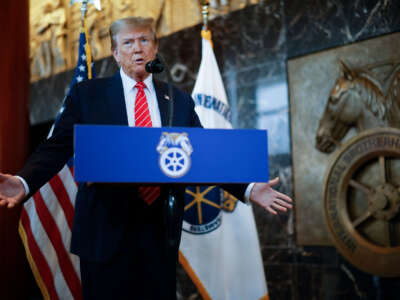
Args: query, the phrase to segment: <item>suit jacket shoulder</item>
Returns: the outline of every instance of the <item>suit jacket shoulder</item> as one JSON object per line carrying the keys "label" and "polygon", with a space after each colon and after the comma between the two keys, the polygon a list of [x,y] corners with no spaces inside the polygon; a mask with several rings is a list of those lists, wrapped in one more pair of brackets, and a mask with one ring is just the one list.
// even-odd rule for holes
{"label": "suit jacket shoulder", "polygon": [[169,95],[169,85],[163,81],[154,80],[154,84],[157,95],[158,104],[159,106],[162,123],[163,126],[168,126],[168,121],[169,107],[172,97],[173,105],[173,119],[172,126],[177,127],[202,127],[201,123],[194,109],[195,106],[192,97],[187,93],[172,85],[172,95]]}

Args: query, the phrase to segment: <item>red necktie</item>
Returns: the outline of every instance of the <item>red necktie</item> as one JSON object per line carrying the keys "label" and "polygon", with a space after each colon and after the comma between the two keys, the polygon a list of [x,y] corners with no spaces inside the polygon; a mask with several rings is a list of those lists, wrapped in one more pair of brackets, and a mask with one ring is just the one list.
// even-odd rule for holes
{"label": "red necktie", "polygon": [[[150,115],[147,101],[144,89],[147,86],[142,82],[138,82],[135,86],[138,90],[136,95],[135,104],[135,127],[152,127],[152,123]],[[141,186],[139,189],[139,194],[142,199],[149,205],[157,199],[160,194],[160,186]]]}

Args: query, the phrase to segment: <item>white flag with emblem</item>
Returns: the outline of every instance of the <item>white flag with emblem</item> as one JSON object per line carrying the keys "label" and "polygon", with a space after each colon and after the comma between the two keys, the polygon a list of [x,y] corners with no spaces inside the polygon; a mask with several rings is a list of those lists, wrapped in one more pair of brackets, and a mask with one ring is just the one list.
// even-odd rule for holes
{"label": "white flag with emblem", "polygon": [[[248,300],[269,299],[255,222],[251,206],[244,204],[231,196],[222,197],[218,188],[206,187],[193,187],[188,189],[185,201],[185,213],[179,257],[180,262],[196,286],[204,299]],[[202,31],[202,58],[198,75],[192,95],[196,105],[195,109],[203,126],[207,128],[232,128],[230,120],[230,111],[223,83],[213,51],[211,41],[211,33]],[[224,149],[214,149],[219,152]]]}

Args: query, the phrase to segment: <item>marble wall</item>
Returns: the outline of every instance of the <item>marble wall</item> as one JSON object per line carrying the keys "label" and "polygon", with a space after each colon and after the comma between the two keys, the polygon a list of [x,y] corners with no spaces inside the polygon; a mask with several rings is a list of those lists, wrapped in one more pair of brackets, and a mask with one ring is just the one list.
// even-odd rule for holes
{"label": "marble wall", "polygon": [[[278,189],[293,196],[291,152],[289,122],[289,102],[286,63],[288,59],[295,57],[393,32],[400,31],[400,2],[396,0],[379,0],[375,1],[361,0],[265,0],[257,4],[210,21],[209,26],[213,33],[214,49],[225,84],[233,115],[233,123],[236,128],[260,128],[269,130],[270,140],[270,178],[279,175],[281,179]],[[303,247],[296,244],[294,218],[292,213],[272,216],[254,207],[267,280],[271,299],[399,299],[400,278],[386,279],[366,274],[354,268],[339,255],[334,247]],[[201,55],[200,26],[195,26],[160,39],[160,49],[173,71],[175,84],[189,92],[193,87]],[[39,136],[44,124],[49,124],[60,106],[65,91],[72,77],[72,72],[66,72],[51,78],[33,83],[31,87],[31,120],[34,139]],[[179,269],[180,292],[183,299],[200,299],[199,295],[182,269]],[[97,76],[108,76],[118,69],[111,57],[96,61]]]}

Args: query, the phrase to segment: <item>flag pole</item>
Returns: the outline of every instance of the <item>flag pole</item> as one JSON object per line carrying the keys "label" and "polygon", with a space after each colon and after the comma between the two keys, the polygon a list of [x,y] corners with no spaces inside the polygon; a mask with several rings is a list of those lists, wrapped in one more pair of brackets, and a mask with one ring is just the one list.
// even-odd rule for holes
{"label": "flag pole", "polygon": [[88,72],[88,79],[92,79],[93,75],[92,74],[92,60],[91,49],[89,41],[89,36],[86,18],[88,8],[88,4],[91,3],[95,5],[98,10],[101,10],[101,5],[100,0],[71,0],[70,2],[70,6],[77,2],[81,2],[81,32],[84,32],[86,41],[85,46],[86,63]]}
{"label": "flag pole", "polygon": [[85,33],[86,41],[86,46],[85,50],[86,54],[86,61],[88,73],[88,79],[92,79],[92,70],[91,66],[92,62],[91,49],[89,41],[89,37],[86,19],[87,9],[88,0],[82,0],[81,11],[81,19],[82,27]]}
{"label": "flag pole", "polygon": [[201,37],[209,41],[212,47],[213,47],[212,39],[212,35],[210,30],[208,29],[209,11],[209,1],[207,0],[201,2],[202,7],[203,25],[201,32]]}

